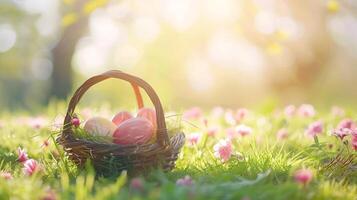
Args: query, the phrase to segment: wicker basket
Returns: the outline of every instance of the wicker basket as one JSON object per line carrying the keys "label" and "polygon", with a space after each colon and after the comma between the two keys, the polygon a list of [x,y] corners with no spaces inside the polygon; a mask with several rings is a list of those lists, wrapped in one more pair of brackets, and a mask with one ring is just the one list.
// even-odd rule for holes
{"label": "wicker basket", "polygon": [[[71,100],[64,121],[63,130],[56,142],[62,145],[70,158],[79,166],[83,166],[88,159],[91,160],[97,172],[104,175],[113,175],[113,173],[119,173],[123,170],[127,170],[130,174],[147,173],[150,169],[161,168],[168,172],[174,168],[179,152],[185,141],[185,137],[183,133],[178,133],[169,138],[167,131],[164,113],[161,103],[157,95],[151,86],[146,82],[139,78],[122,72],[117,70],[113,70],[93,77],[84,82],[76,91]],[[143,101],[141,96],[139,87],[145,90],[149,97],[155,107],[157,119],[157,138],[155,143],[139,145],[120,145],[112,143],[106,143],[76,138],[73,133],[73,128],[71,122],[72,118],[76,116],[74,112],[76,106],[86,91],[92,86],[100,82],[110,78],[115,78],[127,81],[133,86],[139,108],[143,108]]]}

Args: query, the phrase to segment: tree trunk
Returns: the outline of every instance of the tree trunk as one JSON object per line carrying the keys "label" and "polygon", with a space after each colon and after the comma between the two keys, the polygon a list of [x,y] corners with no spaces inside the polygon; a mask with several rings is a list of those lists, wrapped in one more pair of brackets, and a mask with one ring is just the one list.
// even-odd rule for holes
{"label": "tree trunk", "polygon": [[[51,86],[48,99],[53,98],[62,99],[66,99],[72,90],[73,77],[72,64],[72,58],[75,51],[76,45],[79,39],[80,39],[87,29],[88,20],[88,16],[81,16],[75,23],[65,28],[62,34],[60,39],[56,45],[52,50],[53,68],[53,72],[51,78]],[[75,13],[80,13],[82,7],[84,2],[87,2],[82,0],[83,1],[78,1],[77,5],[75,5],[74,9],[79,11]]]}

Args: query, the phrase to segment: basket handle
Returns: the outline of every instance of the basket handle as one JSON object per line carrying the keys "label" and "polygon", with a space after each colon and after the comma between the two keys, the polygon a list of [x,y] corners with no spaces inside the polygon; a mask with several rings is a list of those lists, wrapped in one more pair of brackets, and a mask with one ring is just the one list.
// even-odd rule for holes
{"label": "basket handle", "polygon": [[136,85],[137,84],[131,83],[133,89],[136,97],[137,103],[139,109],[143,108],[144,106],[143,100],[140,92],[140,88]]}
{"label": "basket handle", "polygon": [[99,75],[94,76],[90,78],[81,85],[75,92],[73,96],[70,101],[64,121],[64,125],[62,134],[65,138],[67,133],[68,135],[72,131],[66,131],[72,127],[71,122],[74,112],[76,106],[84,94],[89,88],[98,83],[107,79],[112,78],[122,79],[131,83],[134,89],[135,95],[136,95],[139,108],[143,107],[143,103],[139,87],[143,88],[148,95],[154,106],[156,111],[157,131],[157,141],[159,145],[163,146],[167,146],[169,143],[169,138],[168,138],[166,125],[164,113],[160,100],[158,96],[152,87],[146,82],[140,78],[123,72],[118,70],[113,70],[105,72]]}

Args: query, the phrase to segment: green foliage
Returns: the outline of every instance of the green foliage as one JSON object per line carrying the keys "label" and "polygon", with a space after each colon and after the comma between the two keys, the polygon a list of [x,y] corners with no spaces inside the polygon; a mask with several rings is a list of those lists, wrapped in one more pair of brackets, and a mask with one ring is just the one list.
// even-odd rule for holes
{"label": "green foliage", "polygon": [[[29,118],[23,113],[2,113],[0,119],[0,171],[10,172],[14,178],[10,180],[0,179],[0,199],[39,199],[50,196],[59,199],[74,199],[79,200],[90,199],[229,199],[349,199],[353,200],[357,192],[356,153],[351,149],[350,144],[344,143],[327,133],[342,119],[338,117],[333,117],[328,114],[319,115],[312,119],[290,118],[271,114],[275,111],[270,108],[263,109],[264,114],[253,113],[242,122],[253,128],[253,134],[244,138],[239,138],[233,142],[234,154],[228,162],[223,163],[213,155],[213,147],[217,142],[219,138],[224,138],[224,127],[229,126],[221,119],[209,118],[209,121],[222,127],[216,138],[209,137],[205,134],[195,146],[186,145],[183,149],[178,160],[176,169],[169,173],[165,173],[160,170],[156,170],[145,176],[139,177],[143,184],[138,188],[131,186],[132,179],[138,177],[128,177],[125,171],[118,175],[104,177],[96,173],[89,161],[84,168],[79,168],[70,161],[60,146],[55,143],[56,138],[60,132],[60,128],[52,126],[59,110],[63,110],[64,105],[54,104],[47,109],[45,117],[49,122],[45,125],[31,127],[28,122]],[[166,117],[171,134],[184,130],[188,135],[193,132],[206,131],[200,121],[186,122],[180,119],[178,113]],[[17,150],[18,146],[28,151],[28,156],[38,161],[42,165],[42,170],[32,176],[25,176],[22,171],[23,165],[17,161]],[[325,132],[314,139],[305,137],[304,132],[309,123],[318,119],[325,121]],[[293,177],[296,170],[302,168],[311,169],[314,175],[310,184],[305,186],[297,184]],[[194,182],[190,187],[178,186],[175,181],[187,175],[191,176]],[[280,141],[276,139],[276,131],[284,127],[289,131],[289,137],[285,140]],[[79,129],[75,131],[79,136],[89,139],[84,132]],[[41,145],[46,140],[50,141],[47,147]],[[355,119],[354,115],[349,116]]]}

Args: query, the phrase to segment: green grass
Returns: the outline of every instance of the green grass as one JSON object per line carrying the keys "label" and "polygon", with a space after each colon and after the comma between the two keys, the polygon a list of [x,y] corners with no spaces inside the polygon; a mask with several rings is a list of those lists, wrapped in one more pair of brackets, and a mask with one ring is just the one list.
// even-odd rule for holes
{"label": "green grass", "polygon": [[[49,107],[43,116],[47,123],[39,129],[29,126],[26,119],[27,114],[19,113],[6,113],[0,114],[0,120],[3,125],[0,129],[0,171],[6,171],[11,172],[14,178],[10,180],[0,179],[0,199],[40,199],[49,196],[59,199],[166,199],[336,199],[357,199],[357,154],[351,147],[350,143],[345,144],[335,137],[330,135],[331,130],[337,125],[339,121],[346,117],[357,119],[357,115],[349,111],[345,117],[336,117],[328,112],[319,111],[317,116],[310,118],[295,117],[288,119],[279,111],[259,113],[253,112],[241,122],[253,128],[253,135],[233,140],[234,154],[227,163],[223,163],[213,155],[213,147],[219,140],[225,138],[225,129],[230,126],[221,118],[215,119],[208,114],[205,115],[208,119],[210,125],[217,125],[222,128],[218,135],[214,138],[204,135],[198,144],[194,146],[185,145],[177,162],[177,166],[172,172],[164,173],[160,170],[155,170],[146,176],[139,177],[143,183],[143,187],[138,190],[130,187],[131,179],[137,177],[128,177],[124,171],[120,176],[106,177],[97,176],[89,163],[84,169],[77,168],[65,155],[61,147],[54,142],[60,130],[54,128],[54,123],[58,110],[65,110],[60,106],[53,105]],[[22,164],[17,161],[17,147],[26,149],[30,158],[37,160],[42,165],[42,170],[31,176],[24,175],[22,171]],[[293,173],[302,168],[311,169],[314,175],[312,180],[309,184],[304,186],[295,182]],[[312,122],[321,119],[324,123],[324,132],[314,139],[305,136],[305,129]],[[181,121],[184,130],[187,135],[194,132],[205,132],[201,120],[187,122]],[[187,175],[193,178],[194,184],[188,187],[176,185],[176,181]],[[288,130],[289,136],[286,140],[280,141],[276,139],[276,132],[283,127]],[[174,117],[166,118],[172,129],[178,126],[178,120]],[[49,146],[44,148],[40,145],[45,139],[49,139]],[[352,158],[351,162],[347,163],[348,158]],[[346,140],[350,141],[350,135]]]}

